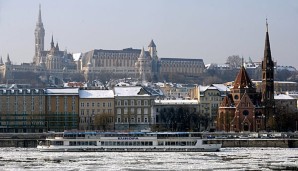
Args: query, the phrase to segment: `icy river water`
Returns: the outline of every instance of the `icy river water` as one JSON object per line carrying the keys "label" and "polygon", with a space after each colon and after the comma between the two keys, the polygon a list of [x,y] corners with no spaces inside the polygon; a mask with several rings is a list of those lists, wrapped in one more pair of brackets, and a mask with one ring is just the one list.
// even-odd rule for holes
{"label": "icy river water", "polygon": [[134,152],[113,152],[109,153],[91,152],[40,152],[33,148],[0,148],[0,170],[38,170],[52,171],[69,170],[73,171],[82,170],[149,170],[298,170],[298,148],[294,149],[286,148],[222,148],[220,152],[144,152],[140,153]]}

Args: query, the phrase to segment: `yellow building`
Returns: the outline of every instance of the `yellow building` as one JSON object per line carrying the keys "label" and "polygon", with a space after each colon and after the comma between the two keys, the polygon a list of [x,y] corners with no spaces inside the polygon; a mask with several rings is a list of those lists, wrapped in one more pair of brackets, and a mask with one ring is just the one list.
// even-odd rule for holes
{"label": "yellow building", "polygon": [[105,131],[110,130],[114,130],[114,95],[113,90],[79,90],[79,129],[82,130],[101,130]]}
{"label": "yellow building", "polygon": [[67,88],[69,89],[63,88],[65,89],[46,89],[46,107],[45,124],[48,131],[61,131],[73,129],[78,129],[78,111],[79,111],[78,107],[79,99],[78,92],[79,88]]}
{"label": "yellow building", "polygon": [[30,132],[41,132],[45,131],[45,94],[43,89],[1,89],[0,92],[0,132],[9,132],[13,133]]}

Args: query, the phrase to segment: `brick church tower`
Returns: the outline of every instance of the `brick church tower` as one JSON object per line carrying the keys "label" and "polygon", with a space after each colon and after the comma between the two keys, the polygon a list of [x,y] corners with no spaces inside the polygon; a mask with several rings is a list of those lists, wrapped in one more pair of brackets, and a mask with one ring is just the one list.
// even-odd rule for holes
{"label": "brick church tower", "polygon": [[266,120],[265,124],[268,123],[269,120],[272,119],[275,113],[275,109],[274,92],[274,63],[271,56],[270,42],[269,39],[268,26],[267,19],[266,21],[266,35],[265,42],[264,57],[262,63],[262,104],[264,108],[264,112]]}

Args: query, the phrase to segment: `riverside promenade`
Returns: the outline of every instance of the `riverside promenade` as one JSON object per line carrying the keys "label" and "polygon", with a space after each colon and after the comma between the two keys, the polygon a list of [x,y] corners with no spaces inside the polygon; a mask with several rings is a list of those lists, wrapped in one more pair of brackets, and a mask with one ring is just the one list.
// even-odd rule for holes
{"label": "riverside promenade", "polygon": [[[209,133],[203,133],[208,139],[211,142],[222,143],[222,148],[229,147],[269,147],[292,148],[298,148],[298,137],[294,136],[280,137],[246,137],[241,136],[239,137],[237,136],[229,137],[225,136],[228,134],[221,135],[223,134],[212,134],[211,133],[212,137],[208,137]],[[0,133],[0,147],[16,147],[29,148],[33,148],[37,147],[38,141],[43,140],[49,135],[53,134],[51,133]]]}

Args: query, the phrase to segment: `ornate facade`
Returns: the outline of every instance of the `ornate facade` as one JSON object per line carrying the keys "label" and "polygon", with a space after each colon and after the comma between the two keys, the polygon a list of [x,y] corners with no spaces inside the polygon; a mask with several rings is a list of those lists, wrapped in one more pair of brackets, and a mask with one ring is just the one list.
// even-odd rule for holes
{"label": "ornate facade", "polygon": [[260,93],[256,91],[256,88],[249,77],[243,65],[237,76],[231,89],[231,93],[226,96],[220,105],[218,110],[217,125],[217,130],[222,131],[234,131],[238,132],[245,131],[253,131],[268,130],[272,129],[272,120],[274,120],[274,115],[275,111],[274,106],[274,83],[273,85],[274,77],[273,73],[274,71],[274,64],[271,57],[270,45],[269,41],[268,26],[266,22],[267,28],[265,46],[265,51],[263,60],[262,65],[262,92]]}
{"label": "ornate facade", "polygon": [[[139,78],[140,81],[155,81],[167,79],[171,80],[177,76],[183,78],[186,76],[191,77],[196,77],[203,73],[205,67],[202,59],[169,58],[159,58],[157,54],[157,47],[152,39],[147,50],[143,49],[138,49],[128,48],[121,50],[111,50],[95,49],[82,54],[80,58],[75,60],[72,54],[69,54],[66,50],[62,51],[59,49],[58,42],[55,47],[53,36],[51,41],[49,50],[45,50],[44,44],[45,40],[45,29],[43,25],[41,11],[41,7],[39,6],[38,18],[34,34],[35,36],[35,51],[32,63],[24,63],[20,65],[12,65],[10,61],[8,61],[4,64],[0,62],[0,71],[3,79],[21,79],[25,76],[31,74],[31,79],[34,74],[37,80],[41,75],[47,79],[53,76],[62,80],[64,78],[68,75],[68,78],[75,77],[79,75],[84,77],[87,82],[96,79],[102,79],[102,77],[108,77],[107,80],[111,78],[117,78],[130,77]],[[14,76],[19,74],[19,77]]]}

